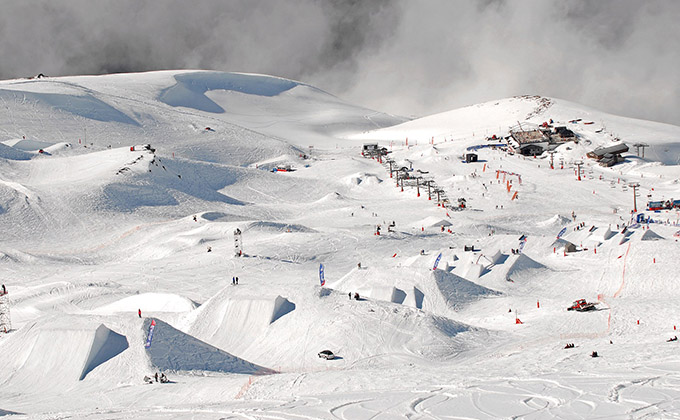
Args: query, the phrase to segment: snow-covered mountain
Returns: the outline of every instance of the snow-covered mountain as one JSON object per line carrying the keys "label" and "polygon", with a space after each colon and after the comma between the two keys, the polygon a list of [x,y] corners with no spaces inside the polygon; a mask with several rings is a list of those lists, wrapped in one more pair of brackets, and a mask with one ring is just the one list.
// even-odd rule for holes
{"label": "snow-covered mountain", "polygon": [[[412,120],[358,107],[304,83],[263,75],[201,71],[167,71],[145,73],[0,81],[0,266],[8,293],[0,298],[0,324],[12,327],[0,336],[0,414],[89,418],[518,418],[671,417],[680,410],[677,342],[670,340],[678,323],[679,210],[644,211],[648,201],[680,199],[680,127],[614,116],[558,99],[538,97],[507,98]],[[511,129],[530,130],[543,125],[569,128],[577,136],[555,146],[551,153],[523,156],[506,148]],[[595,148],[627,144],[623,162],[607,168],[586,156]],[[362,144],[377,142],[388,150],[390,163],[361,156]],[[580,297],[598,303],[595,312],[566,311]],[[145,383],[143,377],[165,372],[171,383]],[[236,256],[234,230],[242,231],[242,256]],[[338,355],[333,361],[319,358],[317,352],[327,349]],[[409,175],[402,186],[389,164]],[[473,151],[480,159],[466,164],[463,155]],[[326,283],[320,287],[320,264]]]}

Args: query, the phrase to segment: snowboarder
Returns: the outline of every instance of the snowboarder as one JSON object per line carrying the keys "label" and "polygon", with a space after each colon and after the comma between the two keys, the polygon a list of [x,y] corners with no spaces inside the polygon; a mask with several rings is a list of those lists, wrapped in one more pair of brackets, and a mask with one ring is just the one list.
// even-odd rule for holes
{"label": "snowboarder", "polygon": [[197,221],[197,216],[195,215],[194,214],[193,219],[196,223]]}
{"label": "snowboarder", "polygon": [[159,376],[157,371],[155,374],[155,381],[158,382],[159,382]]}
{"label": "snowboarder", "polygon": [[167,377],[164,373],[161,373],[160,378],[160,382],[163,383],[168,383],[169,381]]}
{"label": "snowboarder", "polygon": [[358,265],[358,269],[361,269],[361,262],[359,262]]}
{"label": "snowboarder", "polygon": [[350,301],[352,298],[352,293],[351,290],[348,294],[349,298]]}
{"label": "snowboarder", "polygon": [[3,283],[2,285],[2,295],[3,295],[7,294],[5,285]]}
{"label": "snowboarder", "polygon": [[235,277],[232,277],[232,285],[235,285],[236,284]]}
{"label": "snowboarder", "polygon": [[211,246],[208,246],[207,248],[207,252],[211,252]]}
{"label": "snowboarder", "polygon": [[360,298],[359,294],[356,292],[355,291],[354,296],[355,300],[359,300]]}
{"label": "snowboarder", "polygon": [[591,354],[591,357],[596,358],[594,357],[599,357],[597,351],[593,351]]}
{"label": "snowboarder", "polygon": [[141,309],[138,309],[138,317],[141,318],[142,317],[141,313]]}
{"label": "snowboarder", "polygon": [[670,338],[666,341],[669,342],[677,341],[677,336],[672,337],[674,338]]}

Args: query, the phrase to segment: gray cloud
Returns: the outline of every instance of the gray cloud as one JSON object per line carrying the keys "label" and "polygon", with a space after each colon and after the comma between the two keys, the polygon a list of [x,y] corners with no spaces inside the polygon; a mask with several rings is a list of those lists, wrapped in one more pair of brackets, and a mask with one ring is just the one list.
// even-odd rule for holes
{"label": "gray cloud", "polygon": [[520,94],[536,94],[572,100],[613,113],[680,124],[680,71],[676,70],[680,62],[680,2],[669,0],[588,0],[489,0],[477,2],[457,0],[285,0],[205,0],[200,2],[135,0],[97,1],[0,0],[0,79],[30,76],[41,72],[50,75],[93,74],[170,69],[194,68],[263,73],[301,80],[356,103],[401,115],[424,115],[474,103]]}

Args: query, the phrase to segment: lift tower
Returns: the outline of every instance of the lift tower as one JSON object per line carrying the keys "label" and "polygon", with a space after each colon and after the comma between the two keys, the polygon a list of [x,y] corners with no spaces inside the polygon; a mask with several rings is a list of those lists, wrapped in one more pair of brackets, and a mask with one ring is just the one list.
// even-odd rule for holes
{"label": "lift tower", "polygon": [[0,290],[0,332],[4,333],[8,333],[11,329],[10,304],[9,295],[4,288]]}

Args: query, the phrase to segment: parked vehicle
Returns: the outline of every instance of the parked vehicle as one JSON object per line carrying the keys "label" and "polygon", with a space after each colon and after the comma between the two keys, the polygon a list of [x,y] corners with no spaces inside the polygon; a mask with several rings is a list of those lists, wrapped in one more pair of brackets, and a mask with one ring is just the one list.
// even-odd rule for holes
{"label": "parked vehicle", "polygon": [[318,353],[318,357],[328,360],[331,360],[335,358],[335,356],[332,351],[328,350],[324,350]]}

